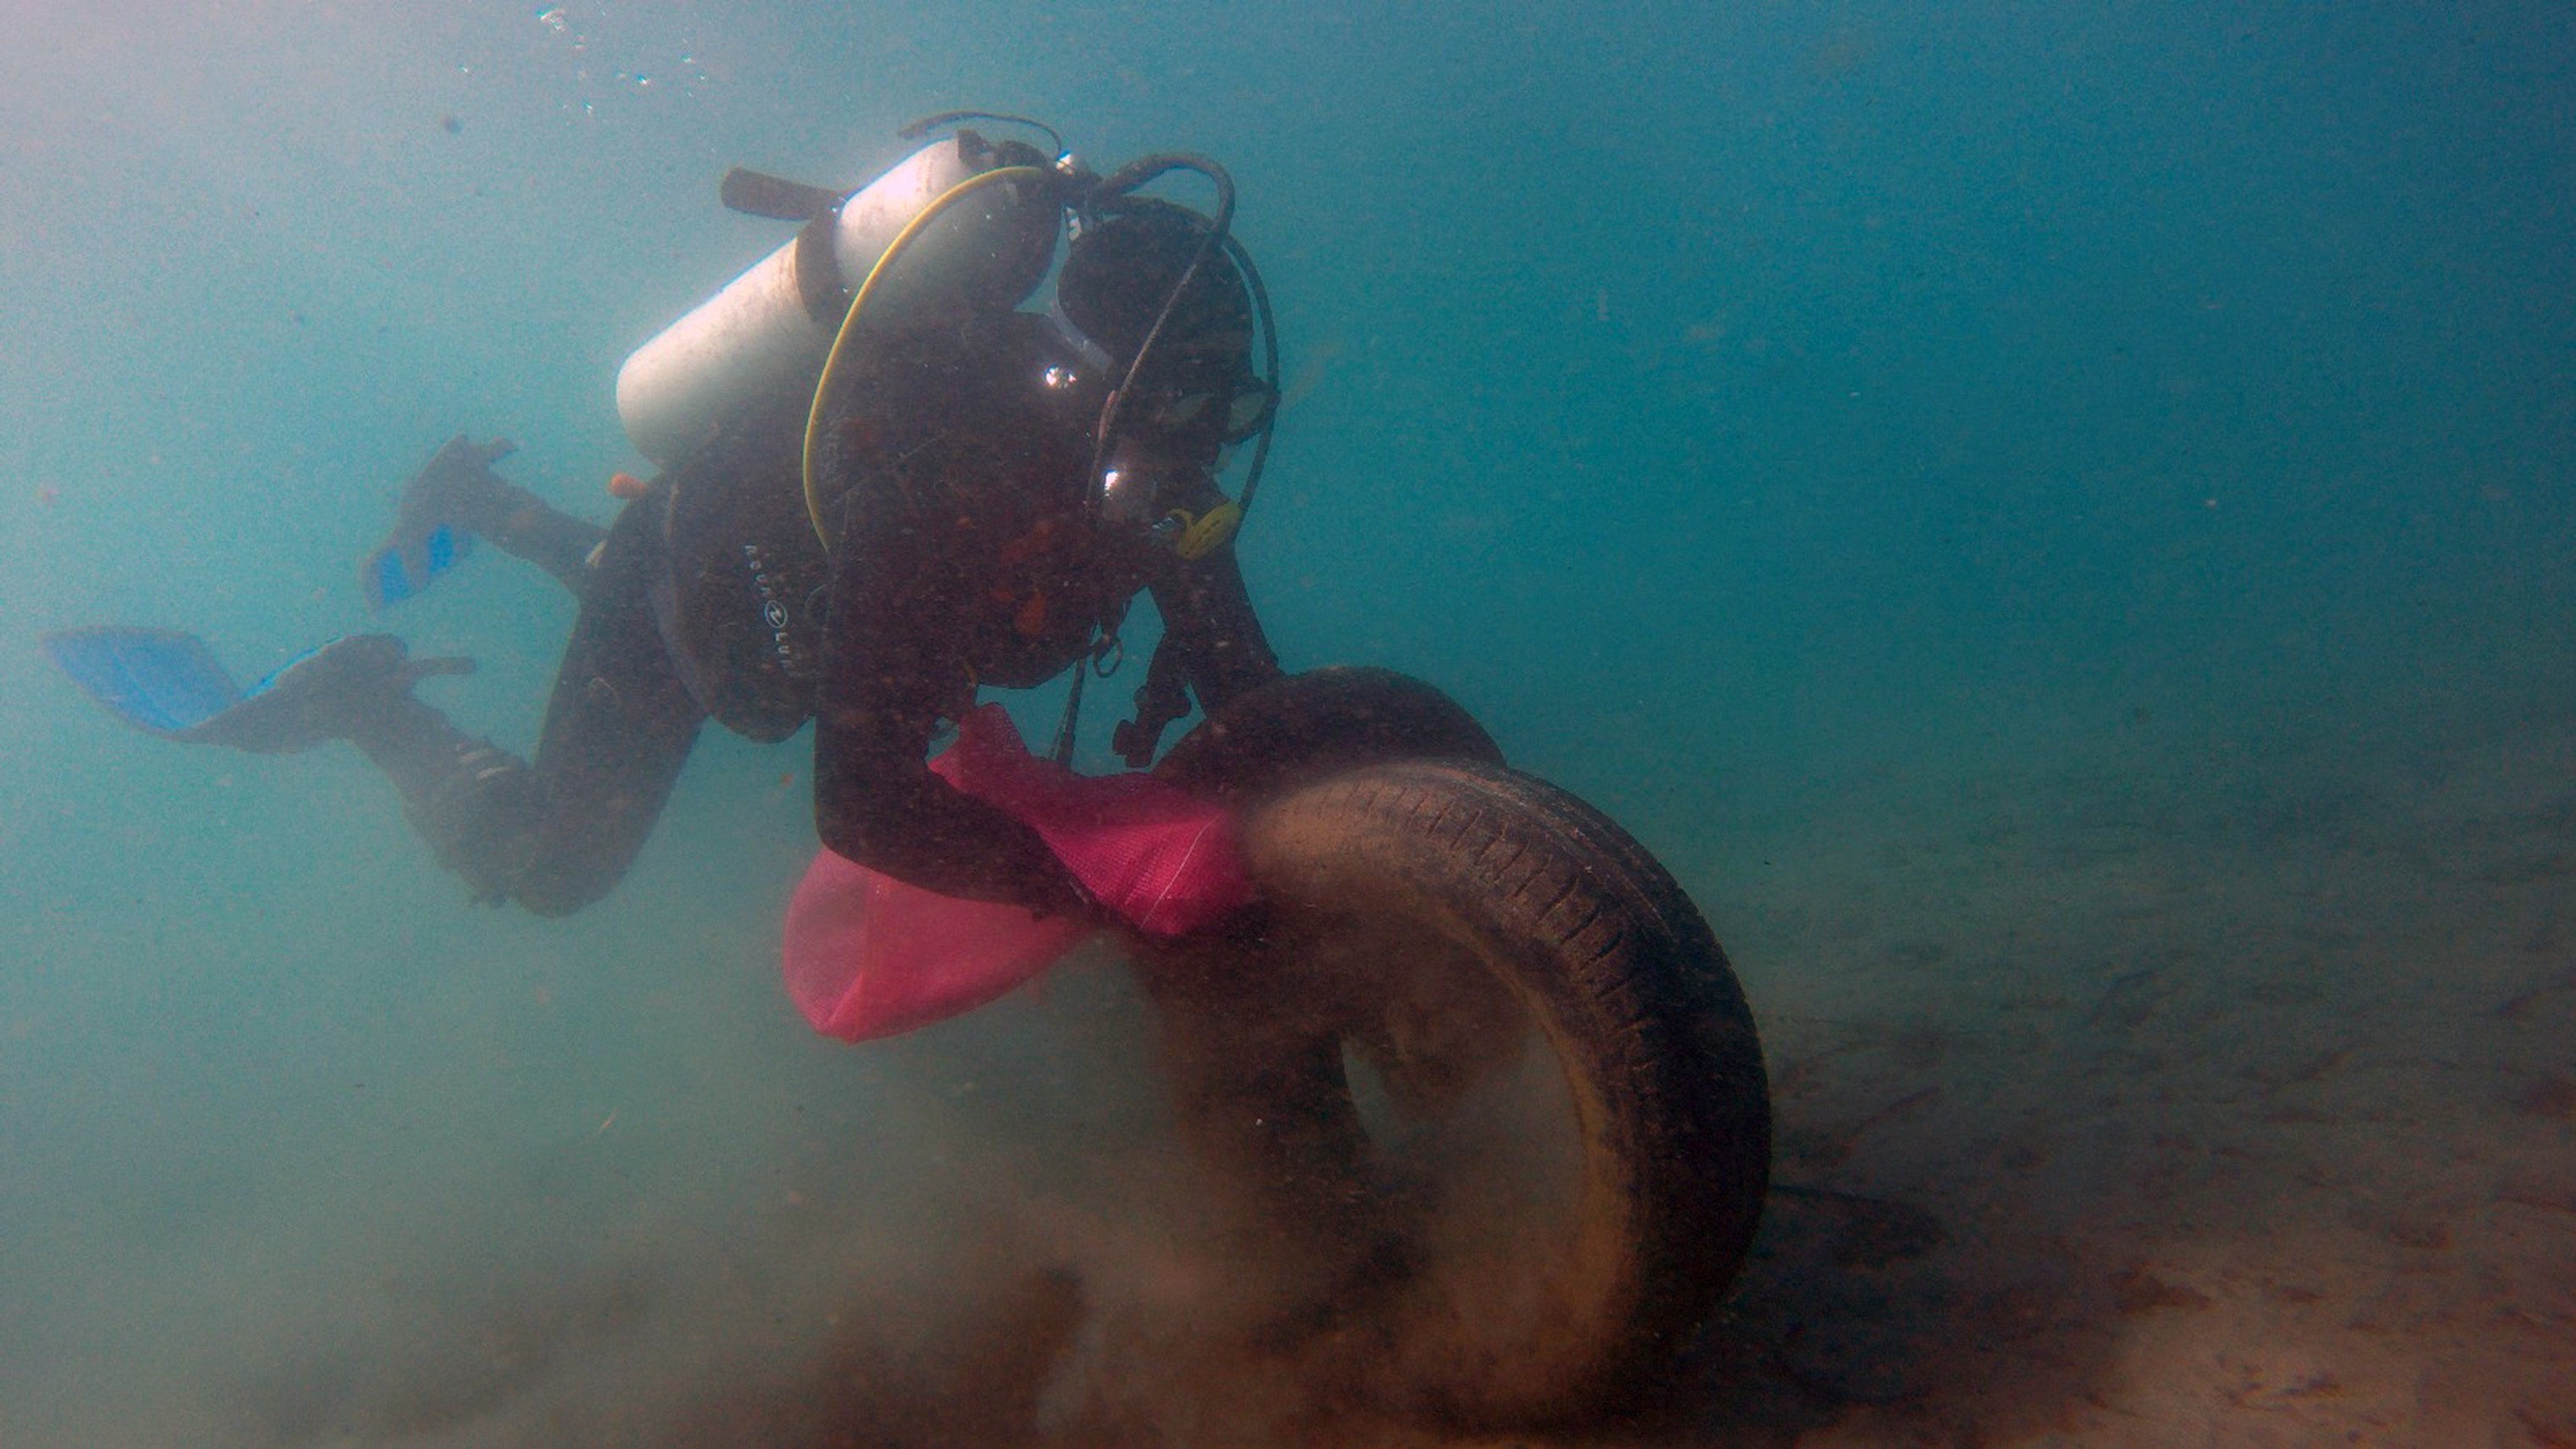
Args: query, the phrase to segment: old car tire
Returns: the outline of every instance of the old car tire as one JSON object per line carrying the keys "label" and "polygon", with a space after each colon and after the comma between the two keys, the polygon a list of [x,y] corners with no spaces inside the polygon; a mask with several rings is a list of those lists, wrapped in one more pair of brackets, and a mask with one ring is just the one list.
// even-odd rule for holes
{"label": "old car tire", "polygon": [[[1243,845],[1265,904],[1227,937],[1149,949],[1142,976],[1162,1011],[1188,1123],[1215,1158],[1248,1177],[1263,1210],[1309,1234],[1341,1235],[1352,1270],[1314,1316],[1312,1342],[1374,1399],[1429,1418],[1495,1425],[1574,1419],[1617,1406],[1663,1376],[1723,1295],[1750,1244],[1767,1184],[1770,1120],[1758,1037],[1731,968],[1696,907],[1652,856],[1600,813],[1551,785],[1483,759],[1370,763],[1242,804]],[[1386,1077],[1386,1095],[1433,1117],[1512,1061],[1548,1095],[1562,1088],[1569,1139],[1562,1230],[1446,1262],[1429,1236],[1405,1242],[1405,1144],[1374,1140],[1354,1091],[1354,1060]],[[1473,1220],[1473,1201],[1446,1206],[1451,1217]]]}

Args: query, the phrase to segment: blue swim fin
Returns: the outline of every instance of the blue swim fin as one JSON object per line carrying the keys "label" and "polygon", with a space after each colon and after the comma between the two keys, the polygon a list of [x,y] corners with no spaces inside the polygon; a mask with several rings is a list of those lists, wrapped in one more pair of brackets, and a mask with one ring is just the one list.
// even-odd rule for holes
{"label": "blue swim fin", "polygon": [[473,535],[450,525],[441,525],[422,531],[397,529],[396,535],[366,557],[359,567],[360,588],[371,611],[378,611],[416,596],[471,554]]}
{"label": "blue swim fin", "polygon": [[357,723],[424,675],[471,672],[471,660],[447,658],[409,660],[401,640],[382,634],[341,636],[299,656],[246,691],[238,687],[202,639],[177,630],[107,626],[52,633],[42,641],[49,653],[82,690],[130,725],[167,738],[265,753],[294,752],[349,735]]}
{"label": "blue swim fin", "polygon": [[49,655],[86,693],[133,727],[178,738],[241,702],[243,693],[201,638],[178,630],[105,626],[50,633],[41,640]]}
{"label": "blue swim fin", "polygon": [[515,503],[512,488],[490,470],[516,448],[507,438],[477,444],[460,434],[446,442],[405,486],[390,535],[359,565],[359,586],[371,610],[378,611],[416,596],[468,557],[477,534],[496,535],[506,528]]}

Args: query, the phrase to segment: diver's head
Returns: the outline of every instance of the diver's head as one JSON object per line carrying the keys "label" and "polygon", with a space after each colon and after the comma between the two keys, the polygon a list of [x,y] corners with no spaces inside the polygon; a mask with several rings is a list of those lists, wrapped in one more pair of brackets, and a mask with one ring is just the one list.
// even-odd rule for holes
{"label": "diver's head", "polygon": [[[1223,248],[1206,246],[1210,222],[1196,213],[1168,203],[1134,200],[1118,213],[1088,221],[1073,240],[1057,282],[1057,308],[1065,323],[1114,362],[1113,374],[1123,374],[1152,339],[1120,410],[1119,437],[1159,455],[1196,456],[1202,466],[1212,465],[1220,448],[1247,438],[1266,420],[1273,394],[1252,367],[1253,307],[1244,282]],[[1196,273],[1181,285],[1194,257],[1201,258]]]}

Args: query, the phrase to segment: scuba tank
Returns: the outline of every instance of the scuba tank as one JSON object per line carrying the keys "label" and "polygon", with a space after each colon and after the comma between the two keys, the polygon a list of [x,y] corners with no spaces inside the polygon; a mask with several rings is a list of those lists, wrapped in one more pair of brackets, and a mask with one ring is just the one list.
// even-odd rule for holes
{"label": "scuba tank", "polygon": [[811,392],[854,293],[900,236],[922,220],[928,227],[908,242],[899,286],[869,305],[893,319],[962,299],[1011,308],[1035,290],[1052,260],[1062,201],[1054,186],[1019,183],[977,187],[954,206],[940,203],[982,173],[1044,157],[1017,142],[994,147],[968,131],[925,146],[855,193],[843,194],[738,169],[724,177],[723,200],[736,211],[805,223],[798,234],[633,352],[618,372],[615,401],[628,437],[641,454],[667,469],[685,460],[727,423],[786,393]]}

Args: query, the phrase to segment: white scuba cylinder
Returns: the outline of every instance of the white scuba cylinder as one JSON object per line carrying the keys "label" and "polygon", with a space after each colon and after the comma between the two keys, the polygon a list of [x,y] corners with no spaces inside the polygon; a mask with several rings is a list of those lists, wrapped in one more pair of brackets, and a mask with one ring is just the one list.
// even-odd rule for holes
{"label": "white scuba cylinder", "polygon": [[[619,415],[633,446],[660,466],[674,466],[706,442],[726,419],[815,384],[840,317],[818,315],[806,298],[824,294],[846,302],[906,226],[936,199],[981,169],[968,161],[958,139],[948,137],[916,152],[844,202],[833,219],[829,262],[837,267],[837,278],[800,276],[800,260],[814,255],[798,239],[781,246],[633,352],[621,366],[615,390]],[[942,213],[909,245],[899,266],[901,285],[868,305],[892,320],[934,298],[991,292],[1011,306],[1034,289],[1046,266],[1045,247],[1056,223],[1054,203],[1039,188],[988,184]],[[1047,227],[1046,239],[1031,247],[1032,226]]]}

